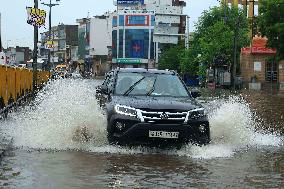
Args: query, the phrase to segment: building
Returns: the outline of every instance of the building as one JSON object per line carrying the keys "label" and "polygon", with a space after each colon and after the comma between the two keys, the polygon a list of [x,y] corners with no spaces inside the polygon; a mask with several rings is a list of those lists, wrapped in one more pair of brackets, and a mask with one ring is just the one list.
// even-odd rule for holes
{"label": "building", "polygon": [[267,38],[260,37],[256,36],[253,39],[252,47],[243,48],[241,54],[241,61],[240,59],[241,67],[241,71],[243,79],[246,85],[251,89],[259,90],[268,88],[269,89],[273,88],[278,89],[284,90],[284,61],[279,62],[273,59],[273,58],[276,53],[275,49],[266,48]]}
{"label": "building", "polygon": [[101,16],[95,16],[89,21],[91,21],[90,26],[91,30],[90,31],[90,49],[89,53],[93,60],[93,64],[92,66],[93,72],[97,75],[102,75],[107,72],[110,68],[110,64],[111,62],[109,57],[110,57],[109,49],[112,45],[112,27],[113,13],[108,12]]}
{"label": "building", "polygon": [[112,63],[113,67],[132,67],[153,68],[157,66],[160,49],[163,45],[161,44],[177,44],[180,39],[185,37],[185,20],[186,16],[182,14],[185,2],[177,0],[165,0],[161,1],[157,0],[118,0],[114,2],[117,7],[116,15],[113,16],[112,47]]}
{"label": "building", "polygon": [[79,24],[78,29],[78,59],[82,61],[83,61],[88,58],[89,58],[90,42],[90,18],[81,18],[83,19],[78,19],[75,21]]}
{"label": "building", "polygon": [[156,0],[148,0],[148,4],[146,5],[146,9],[149,10],[154,10],[155,12],[155,21],[154,42],[155,42],[163,44],[177,44],[182,38],[183,40],[185,36],[187,16],[183,14],[183,9],[186,5],[187,4],[183,1],[177,0],[162,0],[164,1]]}
{"label": "building", "polygon": [[235,6],[239,4],[242,5],[245,10],[247,10],[247,14],[251,24],[251,29],[250,34],[252,41],[251,46],[242,48],[240,58],[240,63],[241,75],[244,82],[245,86],[251,89],[258,90],[272,90],[270,89],[279,90],[277,89],[284,90],[284,61],[277,61],[273,58],[276,53],[276,49],[267,48],[266,46],[268,39],[257,36],[258,32],[255,23],[255,19],[258,7],[262,4],[260,0],[255,0],[251,1],[247,0],[222,0],[222,3],[230,3]]}
{"label": "building", "polygon": [[126,10],[120,11],[113,17],[112,46],[112,59],[113,67],[121,66],[128,67],[139,67],[146,68],[151,61],[154,61],[155,57],[155,45],[153,41],[153,37],[155,22],[155,15],[154,11],[138,10]]}
{"label": "building", "polygon": [[7,64],[13,66],[19,66],[21,64],[27,64],[31,57],[30,56],[30,51],[29,47],[21,47],[17,46],[15,47],[10,47],[7,49],[3,51],[5,51]]}
{"label": "building", "polygon": [[78,25],[68,25],[60,24],[57,26],[52,27],[51,32],[51,42],[49,39],[49,32],[45,32],[41,34],[41,44],[40,53],[41,57],[47,60],[49,49],[51,52],[51,62],[54,66],[58,64],[67,63],[68,63],[72,60],[77,60],[78,58]]}
{"label": "building", "polygon": [[111,54],[110,49],[112,45],[112,25],[113,13],[108,12],[103,15],[99,16],[95,16],[91,18],[87,18],[77,19],[77,23],[79,24],[78,35],[78,39],[79,45],[78,54],[79,62],[84,63],[86,71],[91,71],[97,75],[103,75],[110,69],[109,65],[111,61]]}

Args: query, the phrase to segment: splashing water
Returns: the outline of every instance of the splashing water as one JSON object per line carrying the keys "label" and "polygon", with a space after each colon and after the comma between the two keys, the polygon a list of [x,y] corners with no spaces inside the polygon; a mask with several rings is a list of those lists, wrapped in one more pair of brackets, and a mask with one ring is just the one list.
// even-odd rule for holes
{"label": "splashing water", "polygon": [[[202,158],[231,157],[237,152],[251,147],[255,147],[259,148],[267,146],[274,146],[278,147],[283,145],[283,141],[282,137],[276,135],[265,133],[266,132],[261,133],[255,130],[256,126],[260,125],[262,123],[255,121],[260,119],[250,110],[249,105],[240,97],[234,96],[230,96],[227,100],[221,99],[209,103],[209,120],[211,127],[211,136],[212,142],[210,145],[202,147],[194,146],[188,146],[179,154],[188,155],[195,158]],[[215,109],[210,109],[215,106]]]}
{"label": "splashing water", "polygon": [[212,143],[202,147],[190,145],[185,146],[180,150],[166,150],[147,148],[143,147],[131,148],[112,146],[108,144],[106,137],[106,122],[105,117],[98,105],[95,96],[95,86],[99,83],[86,80],[56,80],[47,85],[38,95],[32,105],[25,107],[17,113],[11,114],[9,118],[0,122],[3,131],[8,135],[13,137],[15,146],[20,147],[38,149],[65,150],[81,150],[99,153],[141,154],[146,154],[161,153],[169,155],[175,155],[186,156],[194,158],[224,158],[233,156],[237,152],[252,147],[278,146],[282,145],[282,138],[271,134],[263,134],[256,132],[254,128],[260,123],[256,122],[255,116],[250,109],[248,104],[239,97],[231,97],[227,100],[223,99],[218,99],[204,105],[208,109],[211,128],[211,133]]}
{"label": "splashing water", "polygon": [[[95,86],[90,85],[87,80],[56,80],[45,87],[37,96],[33,105],[26,107],[18,113],[12,114],[10,118],[2,124],[6,124],[5,125],[3,130],[8,134],[14,137],[15,145],[19,147],[24,147],[40,149],[51,149],[62,150],[83,148],[88,144],[83,145],[79,142],[75,140],[80,138],[80,131],[84,130],[85,134],[89,135],[88,137],[96,138],[97,146],[105,142],[105,130],[104,132],[105,119],[101,111],[97,105],[95,95]],[[96,133],[96,135],[92,137],[92,133]]]}

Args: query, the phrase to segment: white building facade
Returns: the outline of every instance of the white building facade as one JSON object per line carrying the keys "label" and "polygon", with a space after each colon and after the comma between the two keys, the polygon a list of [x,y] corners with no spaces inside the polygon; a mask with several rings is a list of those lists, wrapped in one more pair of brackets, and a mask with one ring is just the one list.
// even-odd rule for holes
{"label": "white building facade", "polygon": [[109,52],[108,47],[112,45],[112,24],[113,14],[111,13],[107,13],[104,15],[100,16],[96,16],[90,19],[90,44],[89,55],[92,56],[107,56]]}

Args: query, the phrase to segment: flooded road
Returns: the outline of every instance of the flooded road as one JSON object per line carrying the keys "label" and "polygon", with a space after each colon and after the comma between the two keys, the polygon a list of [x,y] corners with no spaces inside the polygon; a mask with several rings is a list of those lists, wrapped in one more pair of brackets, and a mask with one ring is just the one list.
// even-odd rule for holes
{"label": "flooded road", "polygon": [[[59,80],[50,84],[39,95],[32,106],[22,108],[19,112],[10,114],[7,120],[0,120],[0,125],[3,135],[12,136],[14,148],[3,161],[0,170],[0,184],[6,188],[118,188],[284,188],[284,159],[283,136],[276,132],[272,134],[268,128],[275,127],[278,132],[284,127],[281,117],[283,111],[280,98],[276,98],[274,104],[277,106],[261,106],[257,112],[257,103],[253,102],[247,103],[241,96],[234,96],[223,98],[209,98],[205,101],[202,101],[208,112],[212,131],[212,144],[202,147],[189,145],[183,146],[180,150],[174,149],[165,150],[143,147],[128,148],[126,147],[112,146],[107,143],[105,127],[106,123],[102,110],[98,107],[95,97],[95,87],[98,83],[91,80]],[[271,114],[264,114],[266,110],[271,112],[271,108],[279,116],[277,122],[269,123],[260,120],[267,120]],[[91,140],[85,141],[82,132],[88,135]],[[244,98],[248,101],[255,98]]]}

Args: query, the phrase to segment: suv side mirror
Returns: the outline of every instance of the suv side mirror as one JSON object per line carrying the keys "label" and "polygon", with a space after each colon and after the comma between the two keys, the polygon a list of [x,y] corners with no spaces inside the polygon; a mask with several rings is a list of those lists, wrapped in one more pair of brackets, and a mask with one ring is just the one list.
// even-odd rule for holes
{"label": "suv side mirror", "polygon": [[197,98],[201,96],[201,92],[197,90],[193,90],[192,92],[191,90],[191,95],[193,98]]}

